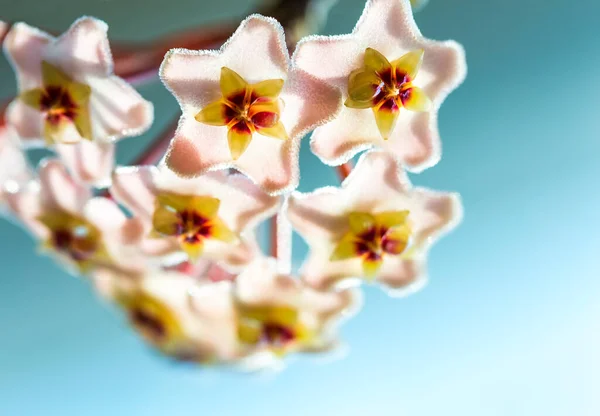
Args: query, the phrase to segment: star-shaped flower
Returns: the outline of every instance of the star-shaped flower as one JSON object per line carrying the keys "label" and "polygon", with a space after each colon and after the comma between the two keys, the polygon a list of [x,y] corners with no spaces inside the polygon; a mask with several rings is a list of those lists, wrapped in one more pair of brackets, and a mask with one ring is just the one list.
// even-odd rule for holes
{"label": "star-shaped flower", "polygon": [[236,310],[232,294],[232,282],[215,282],[173,271],[153,271],[135,279],[106,270],[99,270],[93,277],[96,288],[103,297],[115,303],[122,308],[133,328],[142,336],[144,340],[165,354],[180,360],[206,364],[230,363],[238,359],[241,351],[237,338]]}
{"label": "star-shaped flower", "polygon": [[43,249],[55,255],[66,262],[75,273],[87,274],[98,267],[119,270],[131,274],[139,273],[145,269],[144,260],[132,243],[136,241],[137,230],[114,202],[107,198],[93,196],[90,190],[74,181],[65,168],[57,159],[41,162],[39,173],[39,180],[30,182],[22,187],[12,186],[7,187],[6,200],[11,210],[36,237],[41,240]]}
{"label": "star-shaped flower", "polygon": [[344,163],[358,152],[373,147],[384,148],[395,154],[407,168],[419,171],[436,164],[440,157],[440,143],[437,122],[437,112],[445,97],[463,81],[466,71],[464,52],[461,46],[453,41],[438,42],[424,38],[415,24],[409,0],[369,0],[359,21],[351,34],[339,36],[311,36],[299,42],[293,57],[295,65],[339,90],[345,101],[345,106],[334,121],[316,129],[311,137],[311,149],[325,163],[332,165]]}
{"label": "star-shaped flower", "polygon": [[191,261],[196,261],[200,255],[216,260],[222,261],[231,266],[241,266],[249,262],[258,250],[254,241],[253,229],[263,220],[270,216],[274,215],[279,205],[279,198],[268,195],[241,174],[230,175],[225,171],[210,172],[196,178],[180,178],[166,167],[142,166],[138,167],[118,168],[113,176],[113,184],[110,192],[118,201],[128,208],[143,225],[145,236],[142,246],[146,253],[153,255],[166,254],[181,250],[185,251]]}
{"label": "star-shaped flower", "polygon": [[308,283],[323,290],[350,278],[361,278],[370,281],[374,280],[391,289],[392,293],[401,294],[416,290],[425,282],[424,269],[428,249],[439,236],[454,227],[461,217],[461,204],[457,194],[436,192],[421,188],[412,188],[407,176],[391,155],[383,151],[371,151],[362,156],[355,169],[339,188],[323,188],[309,194],[294,193],[289,201],[288,216],[294,227],[310,245],[310,254],[300,271]]}
{"label": "star-shaped flower", "polygon": [[301,280],[277,273],[274,259],[259,258],[247,267],[236,279],[235,291],[238,311],[238,336],[241,343],[246,346],[249,355],[268,353],[274,356],[280,356],[293,352],[314,352],[328,350],[337,345],[334,324],[343,317],[347,317],[357,310],[361,300],[360,293],[350,289],[324,292],[316,290],[303,284]]}
{"label": "star-shaped flower", "polygon": [[166,164],[180,176],[197,176],[207,171],[231,167],[245,173],[269,193],[279,193],[296,188],[298,181],[298,151],[301,137],[316,126],[332,119],[341,107],[341,96],[338,91],[303,71],[291,67],[282,28],[274,19],[254,15],[247,18],[219,51],[195,51],[175,49],[168,52],[160,70],[161,79],[178,100],[183,113],[179,126],[166,158]]}
{"label": "star-shaped flower", "polygon": [[25,155],[18,144],[16,135],[10,127],[4,126],[0,126],[0,214],[5,201],[4,189],[6,186],[10,187],[21,186],[28,182],[33,177],[31,169]]}
{"label": "star-shaped flower", "polygon": [[[107,25],[102,21],[88,17],[83,17],[75,22],[66,33],[57,38],[23,23],[16,23],[5,37],[4,50],[16,73],[18,83],[19,95],[10,105],[7,112],[7,120],[14,127],[25,145],[58,145],[57,150],[69,165],[73,173],[93,182],[106,179],[107,163],[112,160],[112,148],[108,145],[121,138],[138,135],[149,127],[153,120],[153,106],[124,81],[113,75],[113,64],[107,37]],[[92,163],[85,167],[75,167],[75,154],[94,155]],[[78,144],[88,142],[70,149],[60,148],[65,144]]]}

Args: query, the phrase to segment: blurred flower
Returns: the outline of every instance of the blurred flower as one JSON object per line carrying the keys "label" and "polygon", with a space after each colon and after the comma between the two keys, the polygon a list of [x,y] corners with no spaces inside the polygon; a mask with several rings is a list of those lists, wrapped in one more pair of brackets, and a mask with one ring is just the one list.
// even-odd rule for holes
{"label": "blurred flower", "polygon": [[124,310],[131,325],[145,340],[163,353],[180,360],[207,364],[232,361],[239,358],[239,346],[236,333],[236,314],[232,294],[232,282],[224,282],[215,283],[173,271],[154,271],[137,278],[133,278],[105,270],[101,270],[94,275],[94,282],[101,295],[111,301],[115,302]]}
{"label": "blurred flower", "polygon": [[339,36],[312,36],[300,41],[293,57],[294,64],[339,90],[345,101],[344,108],[335,120],[314,130],[311,141],[311,149],[325,163],[335,165],[344,163],[357,153],[374,146],[386,149],[396,155],[405,166],[418,171],[434,165],[440,158],[440,146],[436,112],[446,96],[462,82],[466,73],[464,51],[460,45],[452,41],[439,42],[426,39],[420,33],[414,21],[408,0],[369,0],[359,21],[351,34]]}
{"label": "blurred flower", "polygon": [[301,137],[316,126],[332,119],[341,107],[341,96],[336,90],[304,72],[291,67],[281,26],[273,19],[254,14],[246,19],[220,51],[193,51],[181,49],[171,50],[166,56],[160,71],[161,78],[178,100],[183,113],[179,127],[166,158],[166,164],[180,176],[197,176],[209,170],[233,167],[247,175],[269,193],[279,193],[296,188],[298,181],[298,151]]}
{"label": "blurred flower", "polygon": [[254,240],[253,230],[259,222],[275,214],[279,204],[279,199],[268,195],[246,178],[238,174],[229,175],[224,171],[211,172],[196,178],[187,179],[179,177],[165,167],[143,166],[130,168],[118,168],[113,176],[112,195],[132,212],[135,218],[142,222],[145,236],[142,246],[146,253],[156,255],[171,253],[180,250],[184,250],[192,262],[202,256],[224,262],[231,266],[241,266],[251,261],[258,249]]}
{"label": "blurred flower", "polygon": [[7,188],[6,199],[11,210],[37,238],[41,240],[43,249],[52,253],[72,267],[75,273],[86,274],[98,267],[102,267],[137,273],[144,269],[145,265],[136,248],[129,244],[135,239],[136,229],[114,202],[104,197],[93,197],[89,189],[77,184],[67,172],[65,166],[56,160],[42,162],[39,171],[39,181],[33,181],[21,187],[11,185]]}
{"label": "blurred flower", "polygon": [[18,145],[16,136],[10,127],[0,126],[0,213],[5,201],[4,191],[5,186],[12,187],[24,185],[32,176],[32,172],[25,155]]}
{"label": "blurred flower", "polygon": [[[10,105],[7,111],[7,122],[13,125],[25,145],[32,146],[43,144],[56,145],[58,151],[74,174],[83,180],[94,182],[105,180],[112,162],[113,149],[110,144],[123,137],[139,135],[149,127],[153,120],[153,108],[151,103],[143,99],[134,89],[121,79],[113,75],[113,64],[107,37],[107,25],[102,21],[88,17],[83,17],[75,22],[66,33],[57,38],[23,23],[14,24],[4,41],[4,50],[16,73],[19,95]],[[77,158],[79,154],[87,155],[86,166]],[[76,147],[67,148],[63,146],[79,143]]]}
{"label": "blurred flower", "polygon": [[315,352],[328,350],[336,346],[335,324],[344,316],[348,316],[358,308],[360,300],[359,293],[350,289],[337,292],[322,292],[306,286],[299,280],[277,273],[274,259],[262,259],[255,260],[236,279],[235,291],[238,311],[238,336],[241,343],[246,346],[251,360],[254,353],[257,357],[266,352],[278,357],[293,352]]}
{"label": "blurred flower", "polygon": [[382,151],[371,151],[362,156],[355,169],[339,188],[323,188],[309,194],[293,194],[289,201],[288,216],[294,227],[310,245],[310,255],[300,271],[309,284],[322,289],[355,277],[379,282],[398,294],[414,291],[425,283],[424,269],[429,246],[443,233],[451,229],[460,219],[462,210],[458,194],[436,192],[421,188],[412,188],[407,176],[392,156]]}

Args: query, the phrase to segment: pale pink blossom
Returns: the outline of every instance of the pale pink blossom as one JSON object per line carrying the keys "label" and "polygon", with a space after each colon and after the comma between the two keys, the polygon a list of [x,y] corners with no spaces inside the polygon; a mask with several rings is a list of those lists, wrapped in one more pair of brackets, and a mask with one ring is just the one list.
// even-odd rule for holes
{"label": "pale pink blossom", "polygon": [[231,281],[223,281],[216,283],[201,277],[192,276],[174,271],[154,270],[136,278],[106,270],[100,270],[93,275],[95,287],[103,298],[115,303],[122,308],[133,328],[149,343],[163,353],[180,360],[191,361],[201,364],[233,363],[240,357],[241,351],[237,338],[237,317]]}
{"label": "pale pink blossom", "polygon": [[64,165],[57,160],[47,160],[40,163],[38,178],[22,186],[11,186],[7,188],[6,199],[10,210],[41,243],[42,249],[49,252],[65,262],[75,274],[87,274],[99,267],[119,270],[131,274],[139,273],[145,269],[145,261],[134,244],[139,233],[138,228],[132,223],[112,200],[104,197],[94,197],[89,189],[76,182],[68,173]]}
{"label": "pale pink blossom", "polygon": [[[325,163],[332,165],[342,164],[360,151],[374,147],[382,148],[392,152],[408,169],[420,171],[436,164],[440,157],[440,142],[437,116],[439,107],[450,92],[462,82],[466,74],[465,56],[462,46],[453,41],[433,41],[422,36],[414,20],[409,0],[369,0],[360,19],[351,34],[336,36],[310,36],[300,41],[293,56],[294,65],[327,83],[342,94],[346,104],[335,120],[314,130],[311,140],[311,149]],[[364,89],[356,91],[352,98],[348,88],[361,84]],[[396,71],[392,82],[389,78],[390,66]],[[376,110],[393,110],[393,116]],[[367,67],[368,52],[374,57]],[[373,73],[361,72],[363,68],[370,68]],[[350,98],[366,100],[353,103]],[[388,73],[381,72],[378,68],[385,67]],[[392,101],[384,101],[386,96]]]}
{"label": "pale pink blossom", "polygon": [[361,303],[360,293],[352,289],[346,289],[338,291],[320,291],[306,285],[302,280],[278,273],[274,259],[259,258],[247,267],[236,279],[235,294],[237,304],[239,325],[238,332],[241,343],[245,346],[247,353],[247,363],[251,365],[252,360],[270,355],[276,358],[293,352],[318,352],[330,350],[339,345],[337,330],[340,322],[357,311]]}
{"label": "pale pink blossom", "polygon": [[153,120],[153,106],[123,80],[113,74],[113,63],[107,36],[107,24],[95,18],[85,17],[79,19],[63,34],[56,38],[24,23],[15,23],[4,40],[4,50],[16,74],[19,95],[10,105],[7,111],[7,122],[14,127],[24,146],[56,145],[56,150],[76,177],[92,184],[105,184],[111,170],[114,150],[112,144],[121,138],[139,135],[149,128]]}
{"label": "pale pink blossom", "polygon": [[166,164],[180,176],[193,177],[210,170],[234,168],[247,175],[269,193],[280,193],[294,189],[299,181],[298,155],[300,140],[309,131],[333,118],[341,107],[341,97],[338,91],[305,72],[291,66],[282,28],[274,19],[253,14],[245,20],[220,50],[197,51],[174,49],[167,53],[160,71],[162,81],[178,100],[183,114],[166,159]]}
{"label": "pale pink blossom", "polygon": [[238,268],[250,262],[259,250],[255,241],[254,230],[260,222],[275,214],[279,206],[279,198],[268,195],[244,176],[221,171],[211,172],[195,178],[181,178],[165,167],[141,166],[117,168],[113,176],[113,183],[109,191],[115,198],[132,212],[135,219],[139,220],[143,227],[142,249],[149,255],[165,255],[184,250],[192,262],[201,256],[221,262],[231,267]]}
{"label": "pale pink blossom", "polygon": [[308,194],[294,193],[289,200],[288,217],[295,228],[310,245],[310,254],[301,269],[301,273],[308,283],[320,289],[348,283],[353,277],[377,282],[385,286],[393,294],[399,295],[411,292],[421,287],[426,281],[425,271],[428,249],[440,236],[454,227],[460,219],[462,210],[458,194],[431,191],[423,188],[413,188],[403,170],[393,157],[384,151],[370,151],[361,157],[356,167],[340,188],[329,187],[320,189]]}

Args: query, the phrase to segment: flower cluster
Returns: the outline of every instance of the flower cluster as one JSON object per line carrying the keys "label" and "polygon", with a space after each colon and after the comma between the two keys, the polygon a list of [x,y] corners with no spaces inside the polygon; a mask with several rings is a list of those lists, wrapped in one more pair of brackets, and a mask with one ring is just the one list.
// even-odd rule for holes
{"label": "flower cluster", "polygon": [[[96,292],[122,310],[125,318],[144,340],[163,353],[180,360],[257,369],[278,365],[283,357],[294,352],[315,353],[339,346],[338,325],[361,306],[361,293],[356,282],[377,283],[391,295],[412,293],[425,283],[427,252],[432,243],[456,224],[462,214],[458,195],[412,187],[404,170],[419,171],[434,165],[441,156],[436,114],[445,97],[463,81],[466,67],[463,50],[458,43],[433,41],[422,37],[413,19],[411,4],[408,0],[369,0],[352,34],[336,36],[311,36],[301,39],[290,57],[283,29],[276,20],[259,15],[248,16],[219,50],[170,49],[158,71],[160,78],[181,106],[181,117],[167,151],[157,165],[114,166],[114,146],[119,139],[140,135],[152,125],[154,107],[114,72],[105,23],[85,16],[57,38],[20,22],[12,26],[4,39],[4,50],[17,75],[18,94],[8,107],[0,131],[0,206],[33,234],[44,250],[72,272],[91,281]],[[327,187],[305,194],[296,192],[300,177],[298,156],[301,139],[311,132],[310,149],[326,164],[339,166],[366,149],[340,187]],[[291,230],[297,231],[309,245],[309,255],[297,272],[291,269]],[[267,255],[257,239],[260,225],[272,219],[277,228],[271,255]],[[55,155],[30,168],[25,149],[38,146],[52,149]]]}

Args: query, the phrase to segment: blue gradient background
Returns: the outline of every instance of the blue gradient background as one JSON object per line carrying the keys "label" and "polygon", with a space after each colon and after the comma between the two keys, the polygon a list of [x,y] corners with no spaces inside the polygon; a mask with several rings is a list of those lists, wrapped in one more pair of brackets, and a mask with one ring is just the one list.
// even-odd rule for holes
{"label": "blue gradient background", "polygon": [[[469,66],[467,82],[448,98],[439,115],[444,149],[441,164],[413,178],[417,184],[460,192],[464,197],[465,222],[436,246],[430,256],[430,282],[424,291],[403,300],[389,299],[375,288],[367,288],[365,310],[343,327],[343,336],[351,348],[347,358],[326,363],[298,357],[283,374],[260,378],[177,365],[161,359],[144,346],[113,311],[99,304],[85,282],[66,276],[50,259],[36,255],[34,242],[16,226],[0,220],[0,415],[413,415],[498,415],[591,416],[600,415],[600,198],[597,191],[600,174],[600,3],[596,0],[434,0],[416,17],[424,34],[437,39],[454,38],[465,45]],[[209,21],[242,14],[252,6],[240,0],[124,1],[60,1],[0,0],[0,17],[62,31],[80,14],[96,15],[110,23],[112,39],[139,40]],[[119,149],[119,162],[131,160],[178,111],[172,96],[158,83],[141,88],[141,92],[156,103],[156,127],[142,138],[123,141]],[[311,155],[305,139],[302,152],[302,191],[337,182],[334,173]],[[363,7],[363,0],[341,0],[332,12],[324,34],[350,32]],[[0,64],[0,97],[14,93],[13,78],[6,62]],[[306,248],[298,241],[295,261],[300,261]]]}

